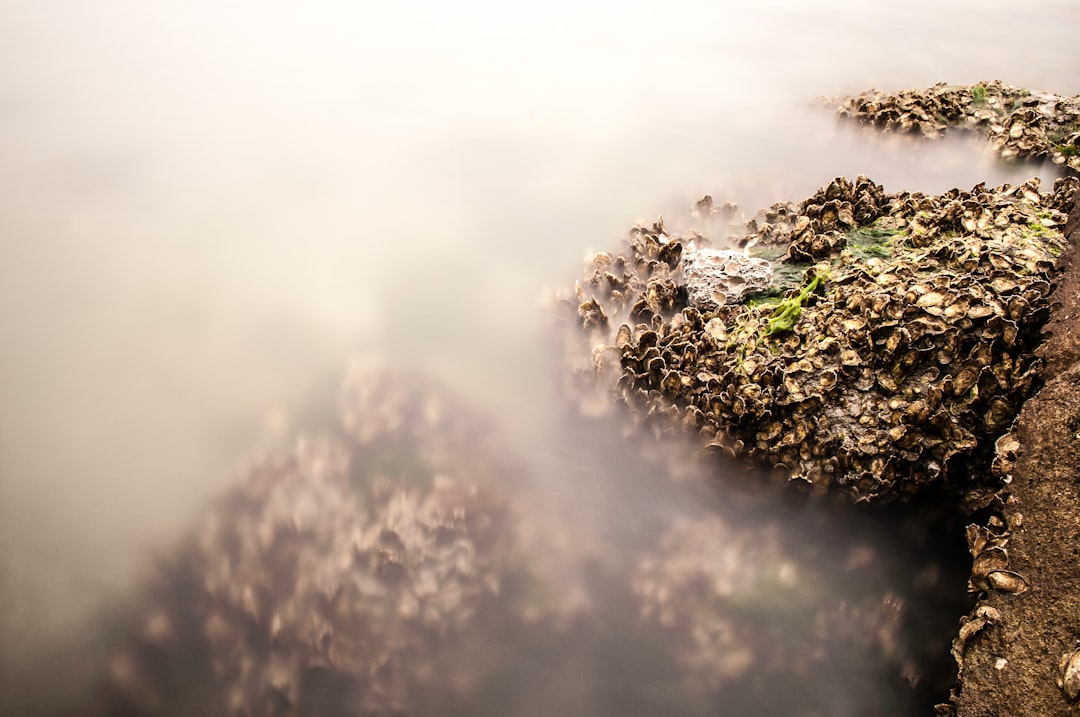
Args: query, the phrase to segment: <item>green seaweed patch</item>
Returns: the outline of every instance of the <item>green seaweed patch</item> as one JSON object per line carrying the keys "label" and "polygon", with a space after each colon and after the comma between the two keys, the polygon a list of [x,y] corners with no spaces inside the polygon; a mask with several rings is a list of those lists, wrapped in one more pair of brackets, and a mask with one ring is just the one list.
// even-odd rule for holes
{"label": "green seaweed patch", "polygon": [[816,271],[809,283],[796,295],[780,302],[768,321],[767,330],[763,333],[766,337],[792,330],[801,315],[803,306],[809,297],[823,281],[823,274]]}
{"label": "green seaweed patch", "polygon": [[767,303],[774,303],[773,298],[781,298],[789,291],[802,285],[807,270],[811,268],[812,263],[789,261],[787,257],[789,246],[768,245],[770,246],[753,246],[748,256],[765,260],[769,262],[773,270],[773,278],[770,286],[762,291],[749,295],[744,303],[748,305]]}
{"label": "green seaweed patch", "polygon": [[978,84],[971,87],[972,104],[977,105],[985,104],[988,92],[984,84]]}

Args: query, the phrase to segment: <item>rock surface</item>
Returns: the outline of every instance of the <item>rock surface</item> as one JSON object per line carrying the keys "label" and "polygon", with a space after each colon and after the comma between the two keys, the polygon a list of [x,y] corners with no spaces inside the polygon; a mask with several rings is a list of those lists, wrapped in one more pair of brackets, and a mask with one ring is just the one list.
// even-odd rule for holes
{"label": "rock surface", "polygon": [[772,282],[773,269],[767,260],[747,257],[743,253],[729,250],[698,249],[684,251],[682,260],[684,267],[689,302],[694,305],[705,306],[717,306],[742,303],[747,296],[766,290]]}

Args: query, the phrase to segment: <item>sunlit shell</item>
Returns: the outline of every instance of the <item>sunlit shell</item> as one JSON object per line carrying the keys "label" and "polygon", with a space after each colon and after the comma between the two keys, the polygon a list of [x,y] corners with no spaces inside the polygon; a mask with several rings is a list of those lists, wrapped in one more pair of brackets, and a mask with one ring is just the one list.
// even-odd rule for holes
{"label": "sunlit shell", "polygon": [[965,365],[955,374],[952,384],[952,391],[954,395],[960,396],[968,392],[975,384],[978,376],[978,372],[976,368],[969,365]]}
{"label": "sunlit shell", "polygon": [[1076,701],[1080,696],[1080,649],[1076,649],[1061,656],[1059,663],[1059,675],[1057,683],[1069,701]]}
{"label": "sunlit shell", "polygon": [[850,349],[841,350],[841,364],[848,366],[857,366],[861,365],[862,361],[857,351]]}
{"label": "sunlit shell", "polygon": [[1004,570],[997,570],[990,572],[987,576],[987,580],[990,586],[995,590],[1006,593],[1015,594],[1019,594],[1028,591],[1028,585],[1025,579],[1019,574],[1015,572]]}
{"label": "sunlit shell", "polygon": [[980,605],[971,617],[963,621],[958,634],[958,638],[961,644],[966,643],[970,638],[989,625],[997,624],[1001,619],[1001,614],[999,610],[987,605]]}
{"label": "sunlit shell", "polygon": [[1003,548],[993,547],[981,551],[974,560],[972,570],[972,575],[983,576],[988,576],[991,572],[1007,569],[1009,562],[1007,553]]}

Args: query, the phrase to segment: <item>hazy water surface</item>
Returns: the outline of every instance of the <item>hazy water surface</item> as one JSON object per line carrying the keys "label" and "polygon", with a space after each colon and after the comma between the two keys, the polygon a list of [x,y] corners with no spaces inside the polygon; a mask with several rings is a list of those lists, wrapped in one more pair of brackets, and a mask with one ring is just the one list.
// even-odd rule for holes
{"label": "hazy water surface", "polygon": [[336,381],[349,354],[374,351],[440,374],[498,417],[523,451],[548,459],[554,450],[531,434],[550,406],[539,300],[547,288],[571,286],[586,250],[613,246],[633,221],[663,213],[675,224],[687,222],[686,209],[705,192],[752,210],[778,199],[800,200],[836,175],[868,174],[887,188],[931,191],[1027,178],[1032,167],[998,167],[967,141],[921,146],[873,143],[809,104],[815,96],[994,79],[1065,94],[1080,93],[1080,6],[1070,0],[868,3],[854,2],[548,2],[542,4],[245,0],[0,0],[0,646],[0,710],[24,704],[44,654],[87,629],[88,616],[129,587],[254,449],[292,430],[288,416]]}

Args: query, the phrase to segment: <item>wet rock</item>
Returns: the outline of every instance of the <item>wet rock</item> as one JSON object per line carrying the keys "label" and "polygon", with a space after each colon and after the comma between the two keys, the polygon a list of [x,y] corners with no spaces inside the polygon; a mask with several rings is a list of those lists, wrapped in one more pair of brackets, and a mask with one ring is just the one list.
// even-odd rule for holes
{"label": "wet rock", "polygon": [[[846,546],[847,554],[823,555],[822,546],[794,546],[776,526],[764,521],[752,526],[730,523],[715,515],[696,519],[678,518],[662,537],[656,549],[639,562],[631,583],[643,617],[667,634],[673,658],[683,667],[687,689],[715,695],[718,705],[747,704],[764,713],[807,715],[905,714],[882,675],[908,673],[915,679],[904,636],[906,608],[903,598],[886,590],[882,567],[871,545],[856,543]],[[878,682],[878,696],[849,702],[843,693],[817,689],[820,681],[836,674]]]}
{"label": "wet rock", "polygon": [[[807,545],[799,536],[828,527],[794,531],[753,496],[728,497],[729,519],[677,500],[684,515],[671,519],[671,505],[633,513],[656,527],[622,526],[635,547],[598,542],[534,505],[524,511],[517,464],[502,455],[492,429],[441,390],[416,377],[363,367],[350,373],[340,397],[341,431],[321,440],[301,439],[293,450],[261,460],[239,478],[185,542],[165,559],[157,580],[132,597],[131,619],[107,659],[96,706],[84,715],[495,715],[714,714],[722,707],[797,715],[903,714],[914,693],[898,674],[917,680],[924,660],[912,656],[904,633],[913,582],[891,575],[873,540],[843,540],[844,551],[830,552],[828,540]],[[896,690],[856,695],[821,685],[823,671],[894,685]],[[615,440],[622,459],[640,467],[634,446]],[[624,493],[633,476],[617,475],[617,490]]]}

